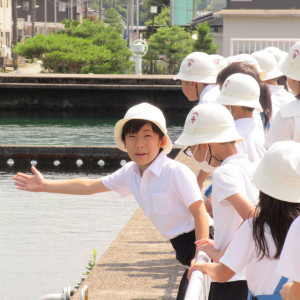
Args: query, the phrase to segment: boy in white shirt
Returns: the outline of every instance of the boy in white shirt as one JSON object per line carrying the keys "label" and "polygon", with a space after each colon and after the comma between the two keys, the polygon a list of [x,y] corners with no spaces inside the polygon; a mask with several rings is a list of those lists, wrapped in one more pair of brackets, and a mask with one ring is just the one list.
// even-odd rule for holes
{"label": "boy in white shirt", "polygon": [[222,87],[220,95],[217,97],[216,102],[217,103],[227,106],[230,110],[235,122],[236,128],[238,132],[244,139],[240,142],[236,143],[237,152],[247,154],[250,163],[262,158],[265,153],[264,142],[264,132],[258,124],[253,115],[254,110],[262,111],[262,108],[259,102],[260,90],[259,84],[257,82],[252,76],[240,73],[236,73],[229,76],[225,81]]}
{"label": "boy in white shirt", "polygon": [[215,85],[216,81],[216,77],[218,72],[215,67],[214,63],[211,57],[207,54],[203,52],[194,52],[185,57],[181,64],[179,72],[174,78],[174,80],[180,80],[182,84],[182,91],[189,101],[199,101],[199,104],[205,103],[214,102],[216,97],[220,93],[218,86]]}
{"label": "boy in white shirt", "polygon": [[[163,113],[156,107],[147,103],[142,103],[129,109],[124,118],[116,123],[114,133],[115,140],[118,148],[127,152],[132,161],[127,164],[112,174],[98,179],[73,179],[61,181],[54,181],[46,180],[36,168],[32,167],[33,176],[20,173],[13,177],[18,189],[28,191],[85,195],[110,191],[114,191],[123,196],[132,194],[146,215],[163,236],[166,239],[170,240],[176,252],[176,258],[184,265],[189,266],[196,254],[195,240],[207,238],[209,230],[208,218],[200,191],[194,173],[186,166],[165,156],[171,151],[172,144],[167,134],[166,123]],[[187,285],[186,271],[182,279],[177,299],[183,299]]]}
{"label": "boy in white shirt", "polygon": [[267,136],[266,137],[265,147],[268,148],[276,141],[292,140],[300,143],[300,74],[300,42],[298,42],[290,48],[288,55],[279,62],[279,70],[281,70],[283,74],[287,76],[287,82],[290,88],[293,92],[297,100],[291,102],[280,108],[278,112],[274,117],[273,121]]}
{"label": "boy in white shirt", "polygon": [[[210,249],[207,254],[215,261],[218,261],[222,253],[232,239],[235,233],[243,221],[250,217],[253,209],[258,199],[258,191],[252,184],[250,171],[251,166],[246,154],[238,154],[234,142],[242,140],[235,127],[234,120],[228,109],[219,104],[209,103],[211,104],[197,105],[191,110],[186,119],[183,132],[176,142],[177,145],[190,145],[190,150],[195,160],[205,172],[213,173],[212,178],[213,189],[211,198],[215,233],[214,236],[215,241],[209,240],[202,240],[201,243]],[[224,283],[211,282],[209,300],[242,300],[247,299],[248,291],[245,275],[242,271],[230,280],[232,282]],[[209,246],[214,244],[214,248]]]}

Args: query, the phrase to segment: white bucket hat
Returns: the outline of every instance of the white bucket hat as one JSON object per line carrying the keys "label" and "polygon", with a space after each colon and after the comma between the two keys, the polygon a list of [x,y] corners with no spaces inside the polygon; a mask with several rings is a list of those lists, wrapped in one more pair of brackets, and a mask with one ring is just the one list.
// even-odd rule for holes
{"label": "white bucket hat", "polygon": [[172,147],[172,143],[167,133],[166,122],[165,118],[161,110],[154,106],[150,104],[146,103],[141,103],[130,108],[125,115],[124,118],[117,122],[114,129],[114,135],[116,144],[119,149],[126,152],[128,151],[125,148],[124,143],[122,140],[122,133],[124,125],[130,120],[135,119],[141,119],[145,120],[150,121],[157,125],[166,137],[167,141],[164,147],[163,146],[163,151],[167,154],[171,151]]}
{"label": "white bucket hat", "polygon": [[174,144],[183,145],[188,145],[188,146],[200,144],[211,143],[221,143],[235,141],[239,141],[243,139],[238,133],[236,129],[234,120],[231,114],[228,109],[223,106],[219,104],[213,103],[209,103],[201,105],[196,105],[189,113],[186,119],[184,127],[183,132]]}
{"label": "white bucket hat", "polygon": [[278,64],[276,59],[273,54],[267,51],[261,50],[263,51],[256,51],[251,54],[257,61],[259,63],[260,67],[266,74],[263,80],[275,79],[283,75],[283,74],[278,68]]}
{"label": "white bucket hat", "polygon": [[272,46],[270,47],[266,47],[268,48],[263,49],[263,51],[268,51],[266,52],[272,53],[275,58],[277,62],[278,63],[281,59],[287,55],[287,52],[284,51],[276,47]]}
{"label": "white bucket hat", "polygon": [[252,76],[240,73],[236,73],[229,76],[225,81],[223,85],[220,93],[216,99],[216,103],[224,105],[242,106],[247,107],[253,108],[260,111],[264,111],[263,110],[259,102],[260,92],[260,88],[257,82]]}
{"label": "white bucket hat", "polygon": [[194,52],[185,57],[181,64],[179,72],[173,79],[176,80],[181,80],[193,82],[199,82],[203,83],[212,84],[216,82],[217,71],[215,68],[213,61],[209,56],[209,55],[203,52]]}
{"label": "white bucket hat", "polygon": [[289,78],[300,81],[300,42],[298,42],[293,46],[291,47],[288,53],[288,55],[279,62],[279,68],[283,73],[285,75]]}
{"label": "white bucket hat", "polygon": [[215,54],[212,54],[208,56],[213,60],[215,67],[218,72],[222,70],[223,69],[228,66],[228,62],[227,59],[220,55]]}
{"label": "white bucket hat", "polygon": [[265,73],[261,68],[259,64],[255,58],[249,54],[247,53],[243,53],[233,56],[229,57],[228,60],[229,64],[232,63],[236,62],[240,62],[248,64],[255,66],[259,74],[261,79],[263,80],[265,76]]}
{"label": "white bucket hat", "polygon": [[300,143],[292,141],[281,141],[273,144],[267,151],[256,167],[253,174],[253,182],[262,192],[276,199],[288,202],[296,203],[300,203]]}

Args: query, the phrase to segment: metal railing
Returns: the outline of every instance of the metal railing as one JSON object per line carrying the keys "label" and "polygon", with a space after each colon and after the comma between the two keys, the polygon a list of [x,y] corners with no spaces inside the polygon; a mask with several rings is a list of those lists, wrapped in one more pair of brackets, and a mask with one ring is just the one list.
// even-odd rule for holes
{"label": "metal railing", "polygon": [[[200,271],[194,271],[191,276],[185,297],[185,300],[207,300],[209,295],[210,286],[211,280],[209,276],[207,275],[202,275],[204,274]],[[209,262],[210,260],[208,256],[203,252],[199,251],[196,261],[197,262]]]}
{"label": "metal railing", "polygon": [[276,39],[256,38],[231,38],[230,43],[230,55],[235,55],[243,53],[247,53],[250,54],[256,51],[262,50],[268,47],[276,47],[284,51],[288,52],[288,51],[296,42],[300,41],[300,39]]}

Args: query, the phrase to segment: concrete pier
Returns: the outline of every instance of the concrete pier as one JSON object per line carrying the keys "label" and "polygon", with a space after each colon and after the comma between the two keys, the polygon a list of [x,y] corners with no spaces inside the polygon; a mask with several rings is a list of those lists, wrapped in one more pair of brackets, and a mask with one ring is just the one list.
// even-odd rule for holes
{"label": "concrete pier", "polygon": [[55,112],[59,111],[76,112],[95,112],[104,114],[111,113],[117,113],[123,116],[127,109],[133,105],[143,102],[148,102],[161,108],[165,114],[174,113],[186,114],[195,105],[188,101],[182,92],[180,82],[173,80],[174,75],[96,75],[90,74],[86,75],[78,74],[21,74],[11,73],[0,75],[0,109],[8,112],[12,111],[35,112]]}

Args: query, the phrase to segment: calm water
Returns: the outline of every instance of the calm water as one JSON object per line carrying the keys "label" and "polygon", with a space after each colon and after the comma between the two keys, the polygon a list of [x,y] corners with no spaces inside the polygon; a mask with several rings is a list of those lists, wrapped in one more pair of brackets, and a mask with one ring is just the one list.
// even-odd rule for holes
{"label": "calm water", "polygon": [[[89,196],[74,196],[24,192],[16,190],[12,180],[12,174],[8,174],[3,171],[0,175],[0,189],[1,193],[0,206],[0,300],[35,300],[48,293],[61,293],[64,287],[68,285],[73,286],[77,284],[85,270],[94,247],[97,251],[99,259],[134,213],[137,207],[135,200],[131,197],[121,199],[113,192]],[[67,115],[55,116],[8,116],[0,116],[0,136],[2,145],[114,145],[113,134],[113,127],[118,118],[105,119],[93,116],[88,118],[77,117]],[[173,142],[180,135],[184,121],[177,118],[175,123],[169,122],[168,132]],[[83,176],[96,177],[96,174],[86,175],[75,174],[47,173],[44,177],[59,179]]]}

